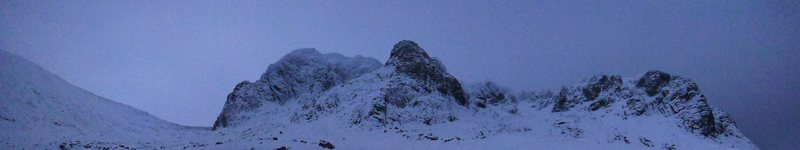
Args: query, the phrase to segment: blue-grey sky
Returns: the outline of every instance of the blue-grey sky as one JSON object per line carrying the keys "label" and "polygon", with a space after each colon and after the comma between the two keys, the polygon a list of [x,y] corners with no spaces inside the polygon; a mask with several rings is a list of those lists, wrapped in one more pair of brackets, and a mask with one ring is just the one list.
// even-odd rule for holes
{"label": "blue-grey sky", "polygon": [[373,57],[385,61],[393,44],[402,39],[415,40],[432,55],[442,60],[450,72],[465,82],[492,80],[516,90],[555,89],[595,74],[616,74],[633,78],[649,70],[662,70],[696,80],[712,104],[730,113],[747,136],[764,149],[798,149],[800,130],[800,76],[800,1],[582,1],[494,1],[313,1],[309,2],[261,1],[66,1],[0,0],[0,48],[27,58],[76,85],[100,95],[143,110],[163,119],[185,125],[210,126],[220,111],[227,95],[239,81],[257,79],[269,65],[291,50],[308,47],[316,48],[320,51]]}

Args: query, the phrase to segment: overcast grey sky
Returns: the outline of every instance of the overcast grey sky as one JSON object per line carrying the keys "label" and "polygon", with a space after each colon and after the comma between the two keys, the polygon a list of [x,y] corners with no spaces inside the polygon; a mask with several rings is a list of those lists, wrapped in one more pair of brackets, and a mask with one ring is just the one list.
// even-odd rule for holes
{"label": "overcast grey sky", "polygon": [[450,72],[465,82],[492,80],[516,90],[555,89],[595,74],[615,74],[634,78],[649,70],[662,70],[696,80],[712,104],[730,113],[747,136],[765,149],[798,149],[800,115],[800,3],[796,1],[700,1],[696,2],[608,1],[509,2],[461,1],[324,1],[302,2],[268,1],[203,2],[197,1],[74,1],[0,0],[0,48],[27,58],[76,85],[100,95],[143,110],[163,119],[185,125],[210,126],[220,111],[227,95],[241,80],[256,80],[270,64],[293,49],[312,47],[320,51],[373,57],[385,61],[393,44],[402,39],[415,40],[432,55],[441,59]]}

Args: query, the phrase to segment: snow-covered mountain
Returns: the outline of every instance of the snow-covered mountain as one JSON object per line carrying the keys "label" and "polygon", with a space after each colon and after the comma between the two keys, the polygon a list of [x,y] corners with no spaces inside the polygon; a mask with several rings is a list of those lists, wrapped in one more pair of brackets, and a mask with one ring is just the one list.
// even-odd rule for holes
{"label": "snow-covered mountain", "polygon": [[[304,147],[321,143],[332,144],[346,149],[375,148],[410,149],[438,148],[471,149],[481,148],[524,149],[539,148],[676,149],[758,149],[736,127],[728,115],[718,109],[709,106],[705,97],[694,82],[688,79],[658,71],[651,71],[641,77],[626,79],[616,76],[603,75],[591,77],[573,86],[567,86],[557,93],[547,91],[535,92],[511,93],[509,89],[491,82],[463,85],[453,76],[449,74],[441,63],[412,41],[401,41],[393,47],[389,60],[381,67],[369,67],[372,72],[364,71],[327,85],[309,77],[299,83],[313,83],[303,85],[311,92],[295,93],[289,98],[274,98],[268,94],[252,94],[260,92],[240,92],[262,89],[260,93],[269,93],[267,89],[288,88],[282,84],[261,84],[243,89],[240,83],[232,93],[221,116],[233,110],[245,117],[238,117],[236,126],[216,126],[219,133],[225,133],[230,140],[264,135],[288,137],[296,142],[280,143],[274,146]],[[273,72],[278,72],[276,65],[285,66],[287,70],[327,70],[315,65],[308,68],[305,61],[288,62],[285,58],[269,68],[258,82],[264,82],[264,76],[275,77],[269,80],[297,80],[295,76],[275,76]],[[304,57],[318,58],[323,55],[305,50],[299,50],[285,57],[294,58],[296,54],[308,54]],[[317,76],[329,76],[329,71],[306,71],[320,75],[303,74],[304,77]],[[229,104],[253,104],[245,110],[239,110],[242,106]],[[375,66],[372,61],[357,61],[365,64],[360,66]],[[253,145],[246,142],[238,141],[236,145]],[[331,66],[338,65],[327,63],[312,63]],[[227,118],[221,117],[217,122],[225,122]]]}
{"label": "snow-covered mountain", "polygon": [[464,84],[448,72],[443,64],[413,41],[401,41],[392,48],[389,59],[383,64],[372,58],[358,56],[348,57],[337,54],[322,54],[313,49],[295,50],[267,68],[260,78],[254,82],[244,81],[238,84],[228,96],[223,109],[211,129],[179,126],[156,118],[138,110],[105,99],[73,86],[22,58],[2,51],[2,94],[0,121],[3,132],[2,147],[39,149],[60,146],[68,148],[93,148],[238,149],[490,149],[759,149],[738,130],[728,114],[710,106],[695,82],[687,78],[658,71],[650,71],[640,77],[626,78],[610,75],[593,76],[573,85],[564,87],[557,92],[547,91],[513,93],[510,89],[489,81],[480,83]]}

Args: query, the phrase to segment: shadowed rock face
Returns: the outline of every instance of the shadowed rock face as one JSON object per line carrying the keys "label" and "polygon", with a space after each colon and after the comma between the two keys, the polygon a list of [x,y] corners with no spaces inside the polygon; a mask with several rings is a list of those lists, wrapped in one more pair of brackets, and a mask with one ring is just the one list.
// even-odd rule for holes
{"label": "shadowed rock face", "polygon": [[509,93],[510,93],[508,89],[499,86],[492,82],[486,82],[481,84],[476,87],[474,87],[474,91],[470,92],[475,99],[477,99],[476,103],[478,107],[484,108],[488,105],[499,105],[497,104],[513,101]]}
{"label": "shadowed rock face", "polygon": [[457,101],[459,105],[467,106],[468,102],[461,84],[457,79],[448,73],[440,61],[430,57],[425,51],[415,43],[413,41],[403,40],[396,44],[392,49],[389,60],[384,65],[388,67],[394,67],[396,73],[406,75],[414,79],[424,82],[432,84],[434,89],[435,90],[445,95],[452,96]]}
{"label": "shadowed rock face", "polygon": [[[653,96],[654,100],[652,104],[658,112],[667,115],[671,115],[680,118],[683,122],[684,127],[693,132],[699,133],[708,137],[715,137],[728,132],[726,128],[732,125],[732,121],[721,111],[716,112],[707,102],[707,98],[702,93],[695,82],[691,80],[677,76],[673,76],[663,72],[657,71],[650,71],[637,82],[637,88],[641,88],[648,95]],[[640,86],[643,82],[645,86]],[[653,91],[650,90],[657,89]]]}
{"label": "shadowed rock face", "polygon": [[670,81],[672,77],[668,74],[664,72],[660,71],[649,71],[641,78],[640,78],[636,84],[637,87],[644,88],[647,95],[652,96],[656,95],[660,88]]}
{"label": "shadowed rock face", "polygon": [[590,80],[586,87],[582,89],[582,92],[587,99],[588,100],[594,100],[599,96],[600,92],[608,90],[619,90],[618,88],[622,85],[622,80],[620,76],[600,76],[594,78]]}
{"label": "shadowed rock face", "polygon": [[489,81],[480,83],[467,85],[465,89],[469,97],[469,101],[477,108],[483,109],[488,108],[496,110],[503,110],[511,114],[517,114],[519,110],[517,106],[519,104],[517,100],[517,95],[513,94],[508,88],[498,85],[496,83]]}
{"label": "shadowed rock face", "polygon": [[602,97],[604,98],[597,99],[604,93],[617,93],[621,92],[623,84],[622,78],[619,76],[614,76],[602,75],[600,76],[594,76],[588,79],[584,85],[572,88],[564,87],[556,97],[553,112],[560,112],[567,111],[577,104],[584,102],[593,102],[590,109],[594,111],[609,104],[615,100]]}
{"label": "shadowed rock face", "polygon": [[[248,81],[244,81],[237,84],[237,85],[232,93],[227,96],[227,99],[222,112],[214,123],[212,130],[215,130],[220,127],[226,127],[230,125],[230,122],[229,118],[233,117],[242,111],[247,111],[255,109],[261,107],[263,104],[262,100],[257,98],[257,96],[253,94],[259,92],[252,89],[255,89],[254,84]],[[239,119],[238,117],[233,119]]]}

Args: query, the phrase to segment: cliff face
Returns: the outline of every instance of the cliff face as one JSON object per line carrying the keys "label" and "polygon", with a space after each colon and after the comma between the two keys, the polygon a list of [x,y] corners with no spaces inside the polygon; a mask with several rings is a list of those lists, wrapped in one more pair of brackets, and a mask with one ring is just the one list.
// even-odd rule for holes
{"label": "cliff face", "polygon": [[454,77],[448,73],[442,63],[436,59],[430,57],[423,49],[413,42],[404,40],[396,44],[392,50],[389,60],[384,65],[388,67],[394,67],[395,72],[399,75],[406,75],[430,86],[423,90],[434,90],[448,96],[452,96],[458,103],[458,104],[466,106],[468,102],[460,82]]}

